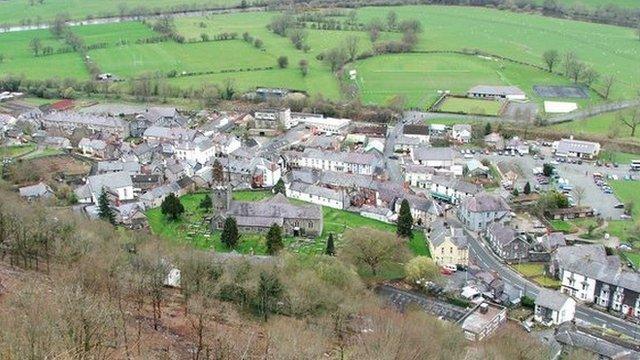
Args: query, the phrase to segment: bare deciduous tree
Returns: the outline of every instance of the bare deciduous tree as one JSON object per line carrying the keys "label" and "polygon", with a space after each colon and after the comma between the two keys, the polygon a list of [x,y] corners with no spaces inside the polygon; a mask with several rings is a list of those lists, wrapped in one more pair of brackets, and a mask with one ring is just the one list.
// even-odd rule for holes
{"label": "bare deciduous tree", "polygon": [[640,123],[640,106],[628,110],[623,112],[618,115],[618,120],[623,124],[630,128],[631,132],[630,136],[632,137],[635,136],[635,132],[637,127]]}

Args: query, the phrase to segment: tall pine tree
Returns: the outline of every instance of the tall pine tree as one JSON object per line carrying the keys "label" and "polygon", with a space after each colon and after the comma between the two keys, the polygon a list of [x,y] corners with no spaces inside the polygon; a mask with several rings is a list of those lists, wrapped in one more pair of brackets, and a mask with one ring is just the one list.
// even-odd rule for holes
{"label": "tall pine tree", "polygon": [[523,192],[523,193],[527,195],[531,193],[531,186],[529,182],[527,182],[524,187]]}
{"label": "tall pine tree", "polygon": [[334,242],[333,233],[330,233],[326,244],[325,254],[331,256],[335,256],[335,247]]}
{"label": "tall pine tree", "polygon": [[280,193],[281,194],[286,195],[285,183],[284,183],[283,179],[280,179],[275,185],[273,188],[273,193],[276,194]]}
{"label": "tall pine tree", "polygon": [[99,218],[103,220],[107,221],[115,226],[115,215],[110,205],[107,193],[105,188],[103,187],[100,195],[98,200],[99,212]]}
{"label": "tall pine tree", "polygon": [[271,255],[275,254],[281,250],[284,246],[282,238],[282,230],[280,226],[274,223],[269,230],[266,237],[267,253]]}
{"label": "tall pine tree", "polygon": [[227,247],[232,249],[236,247],[239,239],[239,236],[236,219],[232,217],[228,217],[225,221],[223,229],[221,236],[221,242]]}
{"label": "tall pine tree", "polygon": [[400,208],[397,223],[397,234],[402,237],[412,237],[413,218],[411,212],[409,202],[405,199],[402,200]]}
{"label": "tall pine tree", "polygon": [[174,193],[170,193],[163,201],[161,205],[161,210],[162,214],[166,216],[171,220],[177,220],[185,210],[184,206],[181,203],[178,197]]}

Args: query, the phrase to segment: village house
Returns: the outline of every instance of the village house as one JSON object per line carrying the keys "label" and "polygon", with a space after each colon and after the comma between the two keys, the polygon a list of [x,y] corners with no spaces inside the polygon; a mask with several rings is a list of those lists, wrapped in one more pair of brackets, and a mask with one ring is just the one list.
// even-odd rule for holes
{"label": "village house", "polygon": [[550,253],[556,250],[557,248],[562,247],[567,245],[566,242],[564,233],[560,232],[553,232],[551,233],[545,234],[537,239],[540,249],[543,251]]}
{"label": "village house", "polygon": [[122,172],[117,172],[115,173],[111,173],[89,176],[86,183],[75,190],[75,193],[78,199],[78,202],[83,204],[90,203],[98,204],[98,200],[104,188],[104,190],[117,201],[121,202],[134,199],[133,183],[132,183],[130,174]]}
{"label": "village house", "polygon": [[299,182],[293,182],[286,187],[286,195],[287,197],[315,204],[329,207],[341,210],[345,208],[345,198],[343,192],[341,191],[314,185],[307,184]]}
{"label": "village house", "polygon": [[378,198],[377,185],[372,176],[329,171],[321,171],[316,184],[336,190],[341,190],[346,200],[345,206],[350,206],[360,207],[364,205],[376,205]]}
{"label": "village house", "polygon": [[78,147],[81,153],[86,156],[91,156],[99,158],[103,158],[103,159],[108,157],[108,145],[105,141],[97,139],[82,138],[78,143]]}
{"label": "village house", "polygon": [[396,200],[394,208],[395,213],[399,214],[402,201],[407,200],[409,204],[412,217],[416,225],[427,226],[430,224],[443,214],[443,211],[440,205],[432,199],[421,196],[409,194],[404,194]]}
{"label": "village house", "polygon": [[63,150],[67,150],[72,149],[72,146],[70,140],[64,137],[56,136],[47,136],[38,144],[45,148]]}
{"label": "village house", "polygon": [[452,126],[451,138],[456,142],[462,144],[469,143],[472,137],[472,126],[468,124],[456,124]]}
{"label": "village house", "polygon": [[317,205],[297,205],[290,203],[284,195],[278,194],[271,198],[254,202],[232,201],[231,190],[229,186],[213,187],[212,198],[214,205],[214,212],[211,225],[214,230],[219,230],[223,229],[225,221],[229,216],[236,219],[239,230],[243,232],[255,232],[262,233],[267,232],[273,224],[279,225],[287,236],[317,237],[322,233],[323,225],[323,216],[321,207]]}
{"label": "village house", "polygon": [[429,186],[429,182],[432,177],[435,173],[435,169],[427,166],[410,164],[406,164],[404,167],[404,179],[411,187],[424,189]]}
{"label": "village house", "polygon": [[468,248],[468,239],[462,228],[455,227],[442,220],[439,220],[432,223],[428,232],[428,240],[429,248],[435,262],[439,265],[455,265],[468,266],[469,251]]}
{"label": "village house", "polygon": [[403,131],[402,133],[404,137],[418,139],[422,143],[426,144],[429,143],[430,137],[430,131],[428,126],[424,125],[417,125],[409,124],[403,126]]}
{"label": "village house", "polygon": [[199,133],[196,130],[178,127],[172,127],[174,128],[166,127],[156,126],[152,126],[144,131],[143,135],[143,139],[147,141],[173,142],[186,141],[193,141]]}
{"label": "village house", "polygon": [[512,137],[514,138],[509,139],[506,143],[504,147],[505,150],[515,153],[524,155],[529,154],[530,149],[528,144],[523,140],[516,136]]}
{"label": "village house", "polygon": [[109,117],[87,114],[82,114],[75,112],[55,112],[40,118],[43,128],[48,129],[59,129],[64,131],[70,133],[79,128],[84,128],[94,133],[99,132],[106,132],[116,135],[121,138],[125,138],[129,136],[129,127],[127,123],[118,118]]}
{"label": "village house", "polygon": [[333,171],[351,173],[366,175],[373,175],[379,166],[381,160],[379,154],[371,153],[341,152],[331,152],[314,149],[305,149],[300,156],[297,166],[328,171]]}
{"label": "village house", "polygon": [[40,199],[46,199],[50,198],[54,196],[54,191],[46,184],[42,182],[34,185],[22,187],[19,188],[19,195],[29,201]]}
{"label": "village house", "polygon": [[499,133],[493,132],[484,137],[484,142],[486,146],[492,148],[496,150],[503,150],[505,146],[505,142],[503,137]]}
{"label": "village house", "polygon": [[204,137],[198,137],[191,141],[180,141],[174,146],[175,156],[179,159],[195,163],[204,164],[210,161],[215,155],[215,146],[211,139]]}
{"label": "village house", "polygon": [[486,193],[481,193],[471,197],[467,197],[461,201],[458,211],[458,217],[469,230],[478,231],[486,229],[489,224],[498,221],[507,221],[510,217],[511,209],[504,199],[498,195],[493,195]]}
{"label": "village house", "polygon": [[473,98],[492,99],[522,100],[526,100],[526,94],[522,90],[515,86],[504,86],[482,85],[478,85],[473,87],[467,91],[467,97]]}
{"label": "village house", "polygon": [[599,143],[586,141],[576,140],[572,137],[568,139],[562,139],[553,143],[553,147],[556,156],[565,157],[575,157],[585,159],[595,159],[599,154],[601,147]]}
{"label": "village house", "polygon": [[482,162],[476,159],[471,159],[465,164],[465,168],[463,172],[466,177],[473,178],[477,178],[488,179],[490,176],[490,171],[489,167],[482,164]]}
{"label": "village house", "polygon": [[413,137],[402,134],[396,140],[394,144],[394,152],[410,152],[424,145],[428,145],[428,140],[424,140],[419,137]]}
{"label": "village house", "polygon": [[576,301],[568,296],[554,290],[544,289],[543,287],[539,292],[535,300],[534,316],[534,320],[546,326],[557,325],[573,320],[575,315]]}
{"label": "village house", "polygon": [[159,207],[167,196],[172,193],[177,196],[181,196],[181,189],[177,182],[173,181],[174,182],[169,182],[162,186],[154,187],[147,191],[143,194],[139,196],[139,200],[148,208],[152,208]]}
{"label": "village house", "polygon": [[134,188],[134,193],[139,194],[147,191],[153,188],[158,187],[162,184],[162,179],[160,175],[156,174],[138,174],[136,175],[132,175],[131,177]]}
{"label": "village house", "polygon": [[593,303],[599,307],[622,315],[636,318],[640,317],[640,274],[624,270],[617,255],[607,255],[604,247],[600,244],[593,245],[580,245],[559,247],[553,255],[551,268],[561,281],[561,292],[565,293],[584,303]]}
{"label": "village house", "polygon": [[527,259],[529,255],[530,245],[525,235],[520,233],[512,228],[503,224],[496,222],[488,224],[486,232],[486,237],[493,250],[499,257],[508,262],[519,261]]}
{"label": "village house", "polygon": [[101,161],[97,162],[96,167],[96,173],[99,174],[112,173],[119,172],[123,172],[131,174],[135,174],[140,173],[141,167],[139,163],[134,161],[127,161],[116,160],[112,161]]}
{"label": "village house", "polygon": [[465,198],[476,195],[482,191],[482,187],[452,176],[440,175],[435,175],[427,182],[430,184],[428,188],[432,197],[453,204],[458,204]]}

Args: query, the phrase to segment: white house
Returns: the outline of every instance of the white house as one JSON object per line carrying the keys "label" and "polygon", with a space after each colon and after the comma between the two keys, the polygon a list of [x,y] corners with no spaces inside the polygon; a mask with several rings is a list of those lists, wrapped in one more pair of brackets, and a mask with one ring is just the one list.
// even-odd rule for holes
{"label": "white house", "polygon": [[561,324],[568,321],[572,321],[575,315],[576,301],[570,297],[566,295],[556,291],[542,288],[538,294],[535,301],[534,320],[548,326]]}
{"label": "white house", "polygon": [[489,224],[501,220],[508,220],[510,213],[510,208],[504,199],[500,196],[491,195],[487,193],[481,193],[472,197],[468,197],[462,200],[458,210],[458,217],[469,230],[478,231],[486,229]]}
{"label": "white house", "polygon": [[421,165],[407,164],[404,168],[404,178],[405,182],[409,183],[411,187],[420,188],[426,188],[429,186],[429,182],[434,175],[435,171],[433,168]]}
{"label": "white house", "polygon": [[298,160],[298,166],[328,171],[332,171],[361,174],[364,175],[373,175],[380,162],[380,158],[379,154],[373,153],[337,152],[325,151],[314,149],[306,148]]}
{"label": "white house", "polygon": [[468,124],[457,124],[452,126],[452,131],[451,136],[454,141],[461,143],[467,143],[471,140],[472,134],[472,126]]}
{"label": "white house", "polygon": [[108,194],[116,198],[116,200],[121,201],[134,200],[134,195],[133,182],[132,182],[130,173],[120,172],[89,176],[85,185],[82,186],[75,190],[75,193],[80,203],[91,203],[98,204],[98,200],[104,188],[108,193]]}
{"label": "white house", "polygon": [[430,192],[433,197],[454,204],[458,204],[463,199],[477,194],[482,191],[482,187],[451,176],[434,175],[429,182],[430,186],[428,187]]}
{"label": "white house", "polygon": [[344,209],[344,200],[343,191],[335,190],[319,186],[306,184],[301,182],[293,182],[287,186],[286,193],[287,197],[323,206],[325,206],[341,210]]}
{"label": "white house", "polygon": [[205,164],[215,156],[215,145],[209,138],[203,137],[199,137],[192,141],[185,141],[179,142],[175,145],[174,150],[175,155],[178,159],[201,164]]}

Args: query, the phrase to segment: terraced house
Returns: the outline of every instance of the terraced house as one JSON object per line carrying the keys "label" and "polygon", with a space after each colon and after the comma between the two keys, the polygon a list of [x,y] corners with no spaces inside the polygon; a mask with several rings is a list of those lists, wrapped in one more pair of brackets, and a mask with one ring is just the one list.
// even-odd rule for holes
{"label": "terraced house", "polygon": [[372,175],[376,172],[380,165],[381,159],[379,154],[373,153],[337,152],[322,151],[320,150],[307,148],[300,156],[298,162],[298,166],[326,171],[333,171],[366,175]]}
{"label": "terraced house", "polygon": [[623,269],[620,259],[617,255],[607,255],[604,248],[601,244],[591,245],[569,246],[558,248],[552,258],[552,269],[561,281],[561,292],[565,293],[584,303],[591,303],[601,308],[616,312],[622,315],[632,317],[640,317],[640,274]]}

